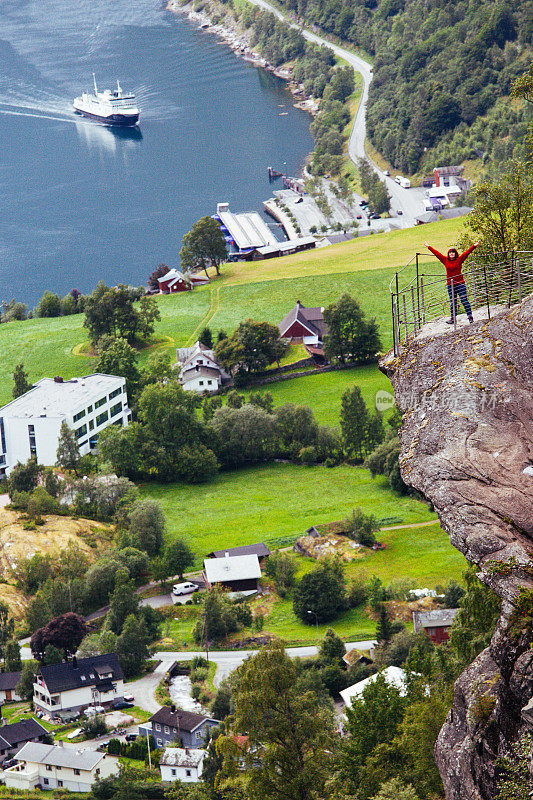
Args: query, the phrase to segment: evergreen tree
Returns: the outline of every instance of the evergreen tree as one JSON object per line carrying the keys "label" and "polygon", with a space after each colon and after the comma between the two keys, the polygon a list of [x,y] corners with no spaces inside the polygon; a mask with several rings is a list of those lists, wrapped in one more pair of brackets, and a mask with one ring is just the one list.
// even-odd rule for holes
{"label": "evergreen tree", "polygon": [[16,399],[31,389],[32,385],[28,380],[28,374],[24,368],[24,364],[21,362],[14,367],[13,378],[14,384],[12,392],[13,399]]}
{"label": "evergreen tree", "polygon": [[64,420],[61,424],[58,442],[57,457],[57,465],[61,468],[68,471],[73,471],[78,477],[78,469],[81,456],[77,437],[75,431],[71,429]]}
{"label": "evergreen tree", "polygon": [[31,659],[24,662],[20,679],[15,691],[24,701],[32,703],[34,691],[33,686],[35,678],[35,673],[38,667],[38,663],[34,660]]}
{"label": "evergreen tree", "polygon": [[342,396],[340,421],[344,448],[347,455],[353,458],[361,458],[364,451],[364,445],[367,434],[368,420],[368,412],[359,386],[355,385],[350,389],[347,389]]}
{"label": "evergreen tree", "polygon": [[381,604],[376,634],[376,638],[379,645],[388,644],[392,638],[393,628],[390,616],[384,604]]}
{"label": "evergreen tree", "polygon": [[138,619],[132,614],[125,619],[121,635],[117,638],[117,647],[116,651],[119,662],[126,678],[130,679],[134,676],[139,674],[145,662],[149,655],[148,646],[150,639],[144,619]]}
{"label": "evergreen tree", "polygon": [[347,607],[346,588],[341,562],[335,561],[322,561],[311,571],[303,576],[293,593],[293,610],[297,617],[306,624],[311,625],[315,623],[315,613],[319,623],[335,619]]}
{"label": "evergreen tree", "polygon": [[210,328],[205,326],[200,334],[198,341],[206,347],[211,349],[213,344],[213,337],[212,332]]}
{"label": "evergreen tree", "polygon": [[13,639],[6,643],[5,650],[5,672],[14,672],[22,670],[22,665],[19,642]]}
{"label": "evergreen tree", "polygon": [[136,615],[139,609],[139,599],[135,592],[135,586],[134,581],[129,579],[129,573],[127,569],[122,568],[117,571],[115,578],[115,589],[110,599],[110,605],[105,624],[106,628],[117,635],[121,634],[126,618],[130,615]]}
{"label": "evergreen tree", "polygon": [[328,629],[325,635],[319,651],[319,659],[322,664],[327,665],[343,666],[343,657],[346,653],[346,649],[343,641],[332,629]]}
{"label": "evergreen tree", "polygon": [[61,651],[56,647],[54,645],[48,644],[45,649],[44,653],[44,657],[43,664],[50,665],[57,664],[61,663],[63,659],[63,655]]}

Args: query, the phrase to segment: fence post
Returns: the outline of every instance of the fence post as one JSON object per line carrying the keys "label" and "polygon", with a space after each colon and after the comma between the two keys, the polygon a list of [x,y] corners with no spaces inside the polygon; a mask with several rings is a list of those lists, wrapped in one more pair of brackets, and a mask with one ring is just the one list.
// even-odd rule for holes
{"label": "fence post", "polygon": [[417,330],[417,317],[415,307],[414,291],[414,287],[411,285],[412,310],[413,314],[414,336],[416,336]]}
{"label": "fence post", "polygon": [[408,339],[408,328],[407,315],[406,308],[405,289],[402,294],[403,298],[403,306],[404,316],[405,332],[405,336],[406,342]]}
{"label": "fence post", "polygon": [[485,289],[487,306],[488,316],[489,321],[491,319],[490,314],[490,304],[488,287],[487,276],[486,268],[486,264],[483,264],[484,275]]}
{"label": "fence post", "polygon": [[518,296],[519,302],[522,302],[521,281],[520,268],[520,259],[517,259],[517,280]]}
{"label": "fence post", "polygon": [[476,289],[475,264],[472,264],[471,268],[472,276],[473,299],[474,305],[474,309],[477,309],[477,294]]}
{"label": "fence post", "polygon": [[422,325],[425,325],[425,305],[424,290],[423,275],[421,275],[420,280],[420,293],[421,297],[422,317]]}
{"label": "fence post", "polygon": [[456,302],[455,287],[454,282],[452,277],[451,279],[451,310],[454,329],[455,331],[457,328],[457,313]]}
{"label": "fence post", "polygon": [[395,297],[391,293],[391,309],[392,313],[393,335],[393,351],[395,357],[399,355],[398,351],[397,342],[396,319]]}
{"label": "fence post", "polygon": [[418,328],[420,328],[420,298],[419,275],[419,255],[417,251],[416,256],[416,265],[417,299],[417,312]]}

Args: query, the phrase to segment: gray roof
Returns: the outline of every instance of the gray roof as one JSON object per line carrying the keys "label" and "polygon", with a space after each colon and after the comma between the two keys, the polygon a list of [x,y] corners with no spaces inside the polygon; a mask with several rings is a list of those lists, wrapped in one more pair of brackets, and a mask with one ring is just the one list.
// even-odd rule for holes
{"label": "gray roof", "polygon": [[123,673],[115,653],[110,653],[77,660],[75,664],[71,661],[58,664],[41,666],[36,673],[42,677],[50,693],[55,693],[88,686],[94,686],[98,687],[104,683],[108,684],[110,680],[115,681],[123,679]]}
{"label": "gray roof", "polygon": [[0,729],[0,748],[2,738],[5,743],[11,747],[31,740],[38,737],[44,736],[47,732],[43,726],[32,717],[27,719],[23,719],[16,723],[3,725]]}
{"label": "gray roof", "polygon": [[214,551],[208,554],[208,558],[224,558],[227,552],[231,557],[254,554],[258,556],[258,558],[265,557],[270,555],[270,551],[266,544],[261,543],[254,544]]}
{"label": "gray roof", "polygon": [[207,751],[200,749],[164,748],[165,749],[160,759],[160,765],[169,766],[194,767],[198,767],[202,761]]}
{"label": "gray roof", "polygon": [[218,725],[218,721],[200,714],[169,706],[163,706],[151,717],[149,721],[173,727],[189,732],[193,732],[199,727],[207,722]]}
{"label": "gray roof", "polygon": [[261,570],[256,553],[247,555],[209,559],[204,560],[204,568],[207,579],[210,584],[218,583],[222,583],[235,580],[252,579],[261,577]]}
{"label": "gray roof", "polygon": [[323,316],[323,309],[320,307],[307,308],[298,301],[291,311],[285,317],[279,325],[280,335],[283,337],[286,331],[297,321],[309,330],[312,335],[314,333],[320,336],[326,333],[326,325]]}
{"label": "gray roof", "polygon": [[62,767],[68,767],[91,771],[105,756],[104,753],[93,750],[75,750],[70,748],[31,742],[28,742],[16,755],[16,760]]}
{"label": "gray roof", "polygon": [[434,627],[450,627],[458,613],[458,609],[435,609],[427,611],[413,611],[414,630],[416,634],[422,629]]}
{"label": "gray roof", "polygon": [[0,691],[14,690],[20,681],[21,673],[20,671],[16,672],[0,673]]}

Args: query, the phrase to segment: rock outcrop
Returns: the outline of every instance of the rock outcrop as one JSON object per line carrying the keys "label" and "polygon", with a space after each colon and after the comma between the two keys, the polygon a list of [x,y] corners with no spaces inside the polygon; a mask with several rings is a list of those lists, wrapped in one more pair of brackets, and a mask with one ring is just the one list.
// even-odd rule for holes
{"label": "rock outcrop", "polygon": [[453,707],[440,734],[436,748],[436,757],[448,800],[493,800],[495,796],[495,763],[526,730],[533,731],[533,298],[469,327],[439,335],[425,335],[410,341],[397,358],[390,352],[379,365],[393,383],[397,404],[403,415],[400,463],[403,479],[431,500],[453,545],[479,567],[479,577],[503,598],[502,614],[489,648],[481,654],[456,682]]}

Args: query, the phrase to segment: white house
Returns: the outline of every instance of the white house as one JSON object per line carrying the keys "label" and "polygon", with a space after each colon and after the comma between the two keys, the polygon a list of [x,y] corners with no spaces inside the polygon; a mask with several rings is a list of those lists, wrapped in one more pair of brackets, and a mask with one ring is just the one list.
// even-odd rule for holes
{"label": "white house", "polygon": [[179,379],[184,391],[196,391],[200,393],[217,391],[221,385],[229,381],[230,377],[216,362],[213,350],[197,341],[191,348],[177,348],[177,363],[180,368]]}
{"label": "white house", "polygon": [[388,684],[395,686],[399,689],[402,696],[406,694],[405,679],[406,672],[398,667],[392,666],[386,668],[379,673],[374,674],[363,680],[341,691],[340,694],[346,706],[351,707],[353,700],[358,700],[362,698],[363,692],[366,687],[377,679],[378,675],[382,675]]}
{"label": "white house", "polygon": [[202,749],[165,748],[160,760],[160,769],[162,781],[169,782],[177,780],[193,783],[198,782],[202,773],[203,763],[206,751]]}
{"label": "white house", "polygon": [[75,750],[65,747],[29,742],[16,755],[17,764],[4,771],[4,781],[7,787],[25,791],[31,791],[38,787],[42,789],[57,789],[62,788],[74,792],[89,792],[96,778],[105,778],[119,773],[119,758],[94,750]]}
{"label": "white house", "polygon": [[25,463],[31,457],[35,457],[40,464],[50,467],[56,463],[58,442],[62,421],[75,431],[81,454],[85,455],[96,447],[99,433],[110,424],[127,425],[131,420],[131,412],[128,406],[125,378],[97,373],[68,380],[58,377],[41,379],[26,393],[0,408],[0,475],[8,475],[18,461]]}
{"label": "white house", "polygon": [[35,676],[33,701],[35,708],[40,710],[49,717],[58,717],[65,720],[75,716],[89,706],[101,705],[108,708],[113,702],[123,700],[124,690],[123,673],[115,654],[105,654],[82,659],[76,659],[58,664],[40,666]]}
{"label": "white house", "polygon": [[203,576],[208,589],[215,585],[219,585],[233,593],[254,594],[258,589],[258,582],[262,575],[258,556],[254,553],[244,555],[230,556],[228,550],[222,558],[205,559]]}

